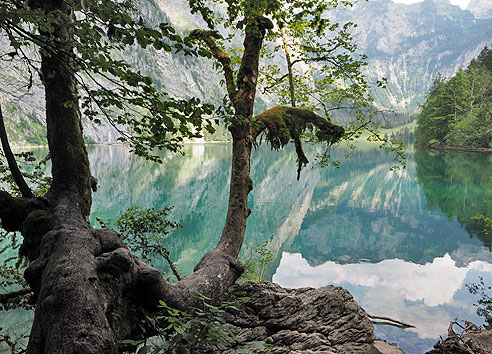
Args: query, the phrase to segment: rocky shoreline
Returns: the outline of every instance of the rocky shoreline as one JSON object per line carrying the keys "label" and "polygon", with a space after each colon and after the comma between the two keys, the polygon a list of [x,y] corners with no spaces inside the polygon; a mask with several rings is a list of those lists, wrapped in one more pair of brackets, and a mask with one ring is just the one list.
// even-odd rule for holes
{"label": "rocky shoreline", "polygon": [[[236,340],[239,345],[252,341],[262,341],[273,347],[266,353],[279,354],[303,354],[318,353],[333,354],[337,353],[364,354],[404,354],[404,351],[395,344],[376,339],[373,324],[364,309],[357,303],[349,292],[341,287],[331,285],[320,288],[287,289],[271,282],[260,282],[248,281],[235,284],[226,295],[224,302],[243,297],[251,297],[241,312],[228,312],[224,317],[229,326],[236,334]],[[438,342],[428,354],[492,354],[492,331],[482,331],[468,321],[468,327],[459,335],[453,332],[451,323],[447,339]],[[231,354],[238,353],[234,348],[220,353]],[[252,350],[259,353],[265,352],[261,350]]]}
{"label": "rocky shoreline", "polygon": [[[248,281],[235,284],[228,293],[225,299],[227,301],[246,296],[252,298],[241,312],[228,313],[225,318],[230,328],[234,330],[238,344],[242,344],[252,341],[263,341],[273,347],[267,353],[280,354],[337,353],[384,354],[400,354],[404,352],[396,346],[376,339],[373,325],[367,314],[353,298],[349,292],[341,287],[331,285],[316,289],[312,288],[287,289],[270,282],[258,282]],[[233,348],[223,353],[230,354],[237,353]]]}

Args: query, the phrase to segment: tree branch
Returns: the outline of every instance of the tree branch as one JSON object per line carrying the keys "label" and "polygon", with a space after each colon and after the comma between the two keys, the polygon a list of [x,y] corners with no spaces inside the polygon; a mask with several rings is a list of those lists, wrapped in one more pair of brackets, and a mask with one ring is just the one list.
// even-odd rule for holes
{"label": "tree branch", "polygon": [[275,80],[272,84],[267,86],[262,89],[262,92],[265,93],[270,92],[271,88],[272,89],[277,85],[283,81],[283,80],[289,76],[289,73],[287,73],[285,74],[279,78],[275,79]]}
{"label": "tree branch", "polygon": [[0,294],[0,304],[5,304],[13,301],[16,299],[25,295],[31,294],[33,292],[31,288],[26,288],[11,292],[4,294]]}
{"label": "tree branch", "polygon": [[298,160],[297,179],[299,179],[302,168],[309,162],[302,149],[301,137],[302,133],[311,127],[317,128],[315,134],[318,140],[326,143],[330,145],[335,143],[342,138],[345,132],[344,128],[335,124],[307,109],[283,106],[276,106],[254,117],[255,130],[253,134],[254,138],[266,130],[266,137],[273,149],[279,149],[285,146],[291,139],[294,140]]}
{"label": "tree branch", "polygon": [[22,174],[18,166],[9,144],[7,134],[5,129],[3,113],[0,105],[0,138],[3,150],[11,173],[14,180],[20,191],[22,196],[26,198],[33,198],[35,197],[33,193],[29,187],[24,179]]}
{"label": "tree branch", "polygon": [[150,309],[155,309],[159,304],[159,300],[165,300],[170,306],[184,310],[192,310],[190,309],[202,306],[200,299],[196,296],[199,293],[211,299],[215,302],[231,287],[244,271],[244,266],[238,259],[218,250],[214,250],[207,253],[195,267],[193,273],[185,278],[174,284],[168,283],[156,269],[147,265],[134,257],[138,270],[135,288],[140,290],[139,293],[140,301]]}
{"label": "tree branch", "polygon": [[210,50],[212,55],[221,65],[223,69],[226,82],[226,86],[230,101],[231,100],[232,102],[236,93],[236,85],[234,81],[234,73],[230,56],[228,53],[219,48],[215,40],[219,35],[214,31],[209,31],[196,29],[191,31],[189,36],[194,39],[198,39],[204,42]]}
{"label": "tree branch", "polygon": [[370,319],[381,320],[392,322],[402,327],[407,328],[414,328],[416,327],[412,325],[401,321],[395,320],[389,317],[381,316],[375,316],[368,314],[367,315]]}
{"label": "tree branch", "polygon": [[0,227],[9,232],[22,231],[24,222],[31,212],[38,210],[42,210],[47,208],[46,200],[43,198],[18,198],[12,197],[7,191],[0,191],[0,217],[1,223]]}

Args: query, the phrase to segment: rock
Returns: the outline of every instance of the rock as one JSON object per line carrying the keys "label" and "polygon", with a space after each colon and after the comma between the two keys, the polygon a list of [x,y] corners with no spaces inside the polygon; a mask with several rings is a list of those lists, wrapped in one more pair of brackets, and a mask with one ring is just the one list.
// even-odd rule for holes
{"label": "rock", "polygon": [[[240,345],[251,341],[263,341],[273,347],[267,352],[272,354],[345,353],[383,354],[404,353],[395,346],[376,340],[373,326],[366,313],[356,302],[348,291],[340,287],[331,286],[315,289],[311,288],[291,289],[286,289],[269,282],[253,282],[249,281],[236,284],[230,290],[225,300],[229,301],[241,297],[251,297],[250,301],[245,303],[243,311],[226,314],[225,318],[230,326],[236,332],[236,340]],[[234,349],[223,353],[236,353]]]}
{"label": "rock", "polygon": [[379,350],[381,354],[404,354],[404,352],[402,349],[398,348],[396,344],[388,343],[384,341],[378,340],[374,342],[375,347]]}

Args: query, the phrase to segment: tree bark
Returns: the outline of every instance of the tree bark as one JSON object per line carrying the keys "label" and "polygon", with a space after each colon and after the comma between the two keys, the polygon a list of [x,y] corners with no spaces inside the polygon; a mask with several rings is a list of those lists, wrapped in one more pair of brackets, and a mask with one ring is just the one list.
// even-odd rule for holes
{"label": "tree bark", "polygon": [[50,13],[59,17],[60,23],[53,25],[53,33],[42,33],[48,37],[51,35],[55,37],[52,47],[41,47],[41,73],[46,95],[46,115],[48,144],[51,156],[53,182],[47,195],[47,199],[52,199],[53,204],[57,204],[60,198],[69,198],[76,208],[80,210],[83,216],[87,217],[90,213],[91,201],[91,177],[87,152],[83,141],[81,118],[79,108],[73,62],[73,51],[71,43],[73,39],[70,22],[72,14],[72,10],[67,2],[54,0],[54,1],[41,1],[39,5],[46,14]]}
{"label": "tree bark", "polygon": [[253,183],[250,177],[250,160],[253,141],[253,129],[252,125],[253,119],[254,103],[258,78],[259,56],[266,30],[273,27],[272,22],[267,18],[261,16],[249,19],[249,23],[246,28],[246,34],[244,42],[244,53],[237,76],[237,91],[232,102],[235,109],[235,120],[230,129],[233,139],[233,146],[231,176],[228,209],[225,225],[218,245],[216,249],[224,252],[234,257],[238,255],[242,245],[246,228],[247,219],[251,212],[247,205],[248,196],[253,187]]}
{"label": "tree bark", "polygon": [[280,31],[282,38],[283,46],[286,58],[287,67],[288,71],[289,87],[289,92],[290,96],[291,104],[292,107],[296,107],[295,92],[294,88],[293,75],[293,66],[289,50],[289,46],[285,32],[282,27],[281,29],[280,27]]}

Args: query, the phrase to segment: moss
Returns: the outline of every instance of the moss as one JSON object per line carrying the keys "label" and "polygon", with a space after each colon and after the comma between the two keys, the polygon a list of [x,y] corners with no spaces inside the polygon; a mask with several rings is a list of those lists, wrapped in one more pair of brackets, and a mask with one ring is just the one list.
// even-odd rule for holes
{"label": "moss", "polygon": [[276,106],[256,116],[254,120],[258,127],[258,132],[265,132],[266,138],[274,149],[279,149],[283,147],[292,139],[294,141],[298,158],[298,179],[301,169],[309,162],[304,153],[302,148],[301,137],[303,133],[309,130],[314,131],[317,139],[330,145],[335,143],[343,137],[344,133],[344,128],[334,124],[311,111],[307,109],[282,106]]}
{"label": "moss", "polygon": [[255,121],[259,126],[260,130],[265,129],[267,139],[271,144],[273,148],[277,149],[286,145],[291,139],[295,139],[301,136],[306,130],[314,130],[318,140],[330,144],[335,143],[343,137],[344,131],[343,127],[334,124],[330,122],[322,117],[307,109],[282,106],[277,106],[265,111],[255,117]]}
{"label": "moss", "polygon": [[266,139],[271,143],[272,148],[277,149],[281,148],[287,144],[290,140],[291,136],[284,117],[285,113],[285,107],[281,106],[277,106],[263,112],[255,117],[255,121],[257,122],[266,129]]}

